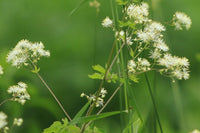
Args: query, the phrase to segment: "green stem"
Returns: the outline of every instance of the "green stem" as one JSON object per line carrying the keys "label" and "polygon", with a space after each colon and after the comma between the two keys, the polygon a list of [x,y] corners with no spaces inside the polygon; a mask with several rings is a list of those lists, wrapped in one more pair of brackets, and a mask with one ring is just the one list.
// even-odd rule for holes
{"label": "green stem", "polygon": [[62,110],[70,121],[73,120],[71,118],[64,108],[61,103],[57,98],[51,89],[44,80],[39,73],[36,73],[36,74],[40,79],[49,91],[56,101]]}
{"label": "green stem", "polygon": [[7,99],[1,102],[0,105],[1,106],[5,103],[9,101],[12,101],[14,99],[12,98],[8,99]]}
{"label": "green stem", "polygon": [[[100,94],[102,88],[104,84],[106,79],[106,75],[108,74],[108,70],[110,66],[112,58],[116,44],[116,41],[118,40],[115,40],[112,47],[111,52],[109,56],[109,57],[106,69],[103,80],[102,80],[99,88],[97,92],[95,101],[94,101],[88,110],[87,114],[85,115],[87,116],[91,115],[91,114],[93,111],[96,105],[97,100]],[[81,129],[81,133],[83,133],[85,130],[87,123],[84,123]]]}
{"label": "green stem", "polygon": [[158,112],[156,105],[154,96],[153,95],[152,89],[151,88],[150,83],[148,79],[146,72],[145,75],[145,79],[146,79],[149,91],[153,104],[155,113],[157,118],[160,129],[161,133],[163,133],[162,125],[161,124]]}

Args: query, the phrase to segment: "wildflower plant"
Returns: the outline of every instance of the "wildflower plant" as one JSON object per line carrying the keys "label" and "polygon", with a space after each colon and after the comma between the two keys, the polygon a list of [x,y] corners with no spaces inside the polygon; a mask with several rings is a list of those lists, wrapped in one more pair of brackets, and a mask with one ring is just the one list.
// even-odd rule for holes
{"label": "wildflower plant", "polygon": [[[121,20],[118,11],[112,8],[113,16],[106,16],[98,25],[102,24],[102,28],[110,28],[113,32],[114,40],[108,61],[104,67],[98,64],[92,66],[94,73],[88,75],[89,78],[100,80],[100,84],[98,89],[95,89],[94,93],[89,95],[81,92],[81,97],[86,97],[88,101],[72,119],[46,82],[39,73],[40,68],[37,64],[42,57],[50,57],[50,52],[47,50],[42,42],[31,42],[27,40],[20,40],[12,50],[10,50],[6,58],[7,62],[18,69],[23,68],[28,68],[32,73],[36,74],[48,90],[64,113],[66,118],[61,121],[55,121],[49,128],[45,129],[43,133],[62,133],[66,132],[83,133],[83,132],[88,133],[95,131],[95,133],[102,133],[102,131],[97,128],[90,125],[93,121],[110,116],[120,114],[121,116],[121,120],[125,122],[126,125],[123,130],[124,133],[131,133],[133,128],[138,132],[138,127],[143,124],[136,124],[139,126],[133,126],[134,121],[129,119],[133,117],[134,112],[138,117],[137,123],[142,123],[143,121],[142,117],[133,98],[132,99],[129,93],[131,88],[130,84],[139,82],[138,75],[145,74],[146,79],[151,97],[154,107],[154,109],[161,133],[163,132],[162,127],[149,81],[146,73],[150,71],[154,71],[158,72],[162,75],[171,78],[173,82],[177,79],[180,80],[184,79],[185,80],[189,79],[189,60],[185,57],[179,57],[170,53],[170,48],[166,43],[166,39],[164,33],[167,29],[163,23],[153,20],[150,16],[150,7],[148,3],[140,1],[120,0],[116,0],[117,5],[121,7]],[[0,106],[8,101],[16,101],[23,105],[24,105],[27,100],[30,100],[30,96],[27,90],[28,85],[22,82],[18,82],[18,85],[10,86],[7,91],[12,97],[0,103]],[[181,12],[177,12],[172,16],[172,20],[168,24],[172,26],[177,30],[190,29],[192,22],[189,16]],[[111,112],[101,113],[110,102],[120,89],[120,110]],[[7,126],[7,115],[0,111],[0,131],[7,132],[9,128]],[[96,0],[91,0],[89,3],[90,6],[96,8],[98,13],[100,10],[100,3]],[[14,118],[13,125],[21,126],[23,122],[23,118]],[[107,89],[106,83],[112,83],[118,86],[113,90]],[[128,50],[128,61],[125,61],[125,50]],[[0,76],[4,73],[1,64],[0,66]],[[126,113],[129,117],[123,117],[121,113]],[[118,68],[117,72],[113,67],[115,64]],[[78,9],[76,8],[72,11],[71,15]],[[112,0],[111,1],[111,7],[112,6]]]}

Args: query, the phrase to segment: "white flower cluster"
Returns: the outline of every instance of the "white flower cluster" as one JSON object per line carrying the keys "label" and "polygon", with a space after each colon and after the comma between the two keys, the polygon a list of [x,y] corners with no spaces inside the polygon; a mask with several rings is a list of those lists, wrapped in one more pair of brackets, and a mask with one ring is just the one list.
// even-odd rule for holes
{"label": "white flower cluster", "polygon": [[22,125],[23,121],[23,119],[21,118],[14,118],[14,120],[13,125],[20,126]]}
{"label": "white flower cluster", "polygon": [[[106,91],[103,87],[100,92],[100,94],[98,98],[97,97],[96,105],[94,106],[98,107],[103,106],[104,102],[103,98],[104,98],[107,93],[107,89]],[[84,95],[87,99],[92,101],[95,102],[96,98],[96,96],[95,95],[91,95],[89,96],[84,93],[81,93],[81,97],[84,97]]]}
{"label": "white flower cluster", "polygon": [[139,38],[135,40],[139,40],[145,42],[145,43],[153,41],[154,42],[156,42],[164,36],[161,34],[161,33],[166,30],[165,28],[161,23],[157,22],[152,22],[148,24],[147,24],[144,29],[145,30],[139,30],[137,33],[137,37]]}
{"label": "white flower cluster", "polygon": [[17,67],[18,68],[22,67],[23,65],[25,66],[29,65],[30,61],[33,61],[35,63],[43,56],[48,57],[50,56],[50,52],[48,50],[44,50],[44,46],[42,42],[36,43],[32,43],[27,40],[22,40],[18,42],[18,43],[13,50],[10,51],[7,56],[7,62],[13,63],[12,64],[12,65]]}
{"label": "white flower cluster", "polygon": [[108,17],[106,17],[102,22],[102,26],[107,28],[108,27],[112,27],[113,23],[113,21]]}
{"label": "white flower cluster", "polygon": [[129,72],[131,73],[135,73],[136,72],[150,70],[150,65],[151,65],[147,59],[143,58],[138,58],[136,62],[133,60],[129,60],[127,67]]}
{"label": "white flower cluster", "polygon": [[25,101],[30,99],[30,95],[28,93],[26,89],[27,89],[27,85],[26,84],[22,82],[18,82],[18,85],[14,85],[9,87],[7,91],[9,94],[12,94],[14,102],[15,101],[17,101],[23,105],[24,105]]}
{"label": "white flower cluster", "polygon": [[181,80],[181,79],[185,79],[185,80],[189,78],[189,72],[188,67],[189,69],[189,64],[188,59],[184,57],[182,58],[176,57],[178,56],[173,56],[170,54],[164,54],[164,57],[160,58],[158,61],[159,65],[163,66],[167,68],[165,71],[165,72],[169,72],[171,71],[172,76],[177,78]]}
{"label": "white flower cluster", "polygon": [[4,71],[3,73],[3,68],[0,64],[0,75],[3,75]]}
{"label": "white flower cluster", "polygon": [[[127,34],[126,35],[126,43],[130,46],[136,43],[135,48],[136,46],[135,50],[132,50],[136,56],[129,60],[128,65],[127,63],[128,73],[133,74],[145,72],[151,70],[155,70],[160,71],[163,75],[171,77],[175,77],[178,79],[185,79],[185,80],[189,78],[189,62],[187,58],[183,57],[172,56],[169,52],[169,48],[165,42],[163,38],[163,32],[167,30],[166,29],[164,25],[159,22],[154,21],[148,18],[149,13],[148,9],[149,7],[147,3],[142,2],[140,5],[132,4],[129,5],[127,9],[127,14],[131,20],[127,20],[128,22],[132,22],[136,24],[136,27],[134,27],[138,29],[130,33],[128,31],[124,31],[122,32]],[[184,27],[188,30],[191,26],[191,19],[185,14],[180,12],[176,12],[173,18],[173,23],[176,27],[177,30],[181,30],[183,26]],[[145,56],[140,57],[141,53],[146,51],[150,54],[148,58],[143,57]],[[123,37],[117,32],[119,34],[117,34],[120,39],[124,41],[125,37],[123,33]],[[136,38],[132,40],[132,36]],[[130,55],[133,56],[135,55]]]}
{"label": "white flower cluster", "polygon": [[134,19],[135,24],[136,23],[140,23],[140,24],[144,22],[148,22],[152,20],[149,20],[147,16],[149,15],[149,10],[148,12],[149,6],[147,3],[142,2],[141,5],[132,4],[128,6],[127,10],[127,14],[129,17],[130,18]]}
{"label": "white flower cluster", "polygon": [[191,132],[189,133],[200,133],[200,131],[196,129]]}
{"label": "white flower cluster", "polygon": [[0,129],[4,128],[7,124],[6,118],[7,120],[7,115],[5,113],[1,112],[0,112]]}
{"label": "white flower cluster", "polygon": [[175,27],[176,30],[182,30],[184,26],[188,31],[190,29],[192,22],[190,17],[184,13],[182,12],[176,12],[173,16],[173,23]]}

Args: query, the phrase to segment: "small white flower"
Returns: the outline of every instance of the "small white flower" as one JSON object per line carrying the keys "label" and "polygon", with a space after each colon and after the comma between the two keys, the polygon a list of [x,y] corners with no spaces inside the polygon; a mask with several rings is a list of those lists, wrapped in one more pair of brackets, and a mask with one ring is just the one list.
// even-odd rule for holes
{"label": "small white flower", "polygon": [[182,72],[183,76],[183,77],[185,80],[189,79],[189,71],[185,68],[183,68],[183,74]]}
{"label": "small white flower", "polygon": [[184,13],[182,12],[176,12],[173,16],[173,24],[175,25],[175,29],[178,30],[182,30],[182,27],[185,27],[188,31],[190,29],[192,22],[190,17]]}
{"label": "small white flower", "polygon": [[131,37],[127,37],[126,40],[126,41],[128,45],[132,45],[133,44],[132,39]]}
{"label": "small white flower", "polygon": [[108,17],[107,17],[103,20],[102,25],[104,27],[112,27],[113,23],[113,21]]}
{"label": "small white flower", "polygon": [[100,94],[103,99],[107,93],[107,89],[106,91],[104,88],[102,88]]}
{"label": "small white flower", "polygon": [[129,5],[127,9],[127,16],[128,14],[129,18],[133,18],[135,21],[135,23],[139,23],[140,24],[144,22],[148,22],[149,20],[147,17],[149,14],[148,10],[149,6],[148,4],[143,2],[141,5],[137,5],[133,4]]}
{"label": "small white flower", "polygon": [[14,49],[9,52],[7,56],[7,62],[10,62],[12,65],[17,67],[18,68],[22,67],[23,65],[26,66],[30,63],[30,60],[34,62],[36,62],[43,56],[48,57],[50,56],[50,52],[48,50],[44,50],[44,46],[43,43],[32,43],[27,40],[22,40],[18,42]]}
{"label": "small white flower", "polygon": [[5,113],[1,112],[0,112],[0,129],[4,128],[7,124],[6,118],[7,120],[7,115]]}
{"label": "small white flower", "polygon": [[27,89],[26,91],[27,85],[25,83],[21,82],[19,82],[18,85],[14,85],[9,87],[7,91],[10,95],[11,93],[14,99],[12,100],[17,101],[23,105],[26,101],[27,100],[31,99],[30,98],[30,96],[27,91]]}
{"label": "small white flower", "polygon": [[80,97],[84,97],[86,95],[83,93],[81,93]]}
{"label": "small white flower", "polygon": [[156,59],[160,58],[161,54],[159,50],[155,49],[155,50],[150,52],[150,58],[155,59]]}
{"label": "small white flower", "polygon": [[102,98],[98,97],[96,104],[96,108],[97,107],[103,106],[104,100]]}
{"label": "small white flower", "polygon": [[145,66],[150,66],[150,64],[148,60],[146,59],[144,59],[138,58],[138,61],[140,65]]}
{"label": "small white flower", "polygon": [[127,67],[128,68],[128,72],[135,72],[136,64],[133,60],[129,60]]}
{"label": "small white flower", "polygon": [[13,126],[14,125],[21,126],[23,122],[23,119],[21,118],[14,118]]}
{"label": "small white flower", "polygon": [[162,36],[161,32],[165,31],[165,28],[161,23],[157,22],[151,22],[151,23],[145,26],[144,30],[139,30],[137,33],[138,40],[140,40],[144,42],[148,42],[152,41],[156,42],[157,41],[161,38],[162,38],[163,34]]}
{"label": "small white flower", "polygon": [[187,58],[183,57],[184,58],[180,58],[179,63],[182,67],[183,66],[188,67],[189,66],[189,62]]}
{"label": "small white flower", "polygon": [[168,47],[162,39],[158,39],[154,44],[154,46],[162,51],[166,52],[167,51],[170,49]]}
{"label": "small white flower", "polygon": [[182,70],[177,69],[173,71],[173,75],[179,79],[181,80],[183,76],[183,75],[181,71]]}
{"label": "small white flower", "polygon": [[3,75],[4,71],[3,73],[3,68],[0,64],[0,75]]}
{"label": "small white flower", "polygon": [[191,132],[189,133],[200,133],[200,131],[196,129]]}

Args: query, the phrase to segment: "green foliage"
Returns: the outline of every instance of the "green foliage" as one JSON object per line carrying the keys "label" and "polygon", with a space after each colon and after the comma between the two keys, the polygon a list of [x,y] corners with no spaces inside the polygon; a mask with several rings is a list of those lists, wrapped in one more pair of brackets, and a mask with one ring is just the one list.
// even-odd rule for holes
{"label": "green foliage", "polygon": [[120,5],[125,5],[129,2],[128,1],[120,0],[116,0],[117,4]]}
{"label": "green foliage", "polygon": [[135,74],[128,73],[130,74],[128,75],[130,80],[136,83],[140,82],[137,80],[139,80],[136,76]]}
{"label": "green foliage", "polygon": [[86,133],[104,133],[106,132],[102,130],[95,127],[93,128],[91,128],[90,127],[86,129],[85,132]]}
{"label": "green foliage", "polygon": [[[61,120],[64,122],[62,124],[60,121],[56,121],[48,128],[44,129],[43,133],[80,133],[81,129],[80,131],[80,128],[74,125],[68,125],[68,121],[66,117],[65,119]],[[96,127],[93,128],[89,127],[85,130],[85,133],[104,133],[104,132]]]}
{"label": "green foliage", "polygon": [[33,71],[32,69],[31,72],[36,73],[38,73],[40,70],[41,69],[36,67],[38,66],[35,66]]}
{"label": "green foliage", "polygon": [[91,102],[92,101],[88,101],[82,108],[75,116],[73,119],[76,119],[82,116],[85,111],[86,111],[89,106]]}
{"label": "green foliage", "polygon": [[[104,78],[105,72],[105,68],[98,64],[99,65],[95,65],[91,67],[96,71],[100,73],[96,73],[96,72],[90,75],[89,76],[88,74],[89,78],[94,79],[98,79],[103,80]],[[111,73],[109,72],[107,75],[106,81],[109,83],[114,82],[112,83],[117,83],[115,82],[119,79],[118,78],[117,74]]]}
{"label": "green foliage", "polygon": [[127,111],[112,111],[114,112],[109,112],[96,115],[87,116],[85,117],[81,117],[74,119],[67,124],[69,125],[73,125],[78,123],[82,123],[92,121],[104,118],[115,115],[125,112]]}
{"label": "green foliage", "polygon": [[200,53],[197,53],[196,56],[197,61],[200,62]]}
{"label": "green foliage", "polygon": [[131,48],[129,51],[130,56],[133,58],[135,54],[133,50]]}
{"label": "green foliage", "polygon": [[129,27],[133,29],[135,29],[135,24],[130,20],[126,22],[120,21],[118,21],[119,25],[121,28],[124,27]]}
{"label": "green foliage", "polygon": [[126,127],[123,131],[123,133],[128,133],[129,128],[132,127],[133,127],[133,133],[139,133],[139,129],[141,125],[141,121],[142,120],[138,119],[137,120],[133,122],[131,121]]}
{"label": "green foliage", "polygon": [[63,122],[62,124],[60,121],[56,121],[48,128],[44,129],[43,133],[80,133],[80,129],[74,125],[68,125],[68,121],[66,118],[62,120]]}

